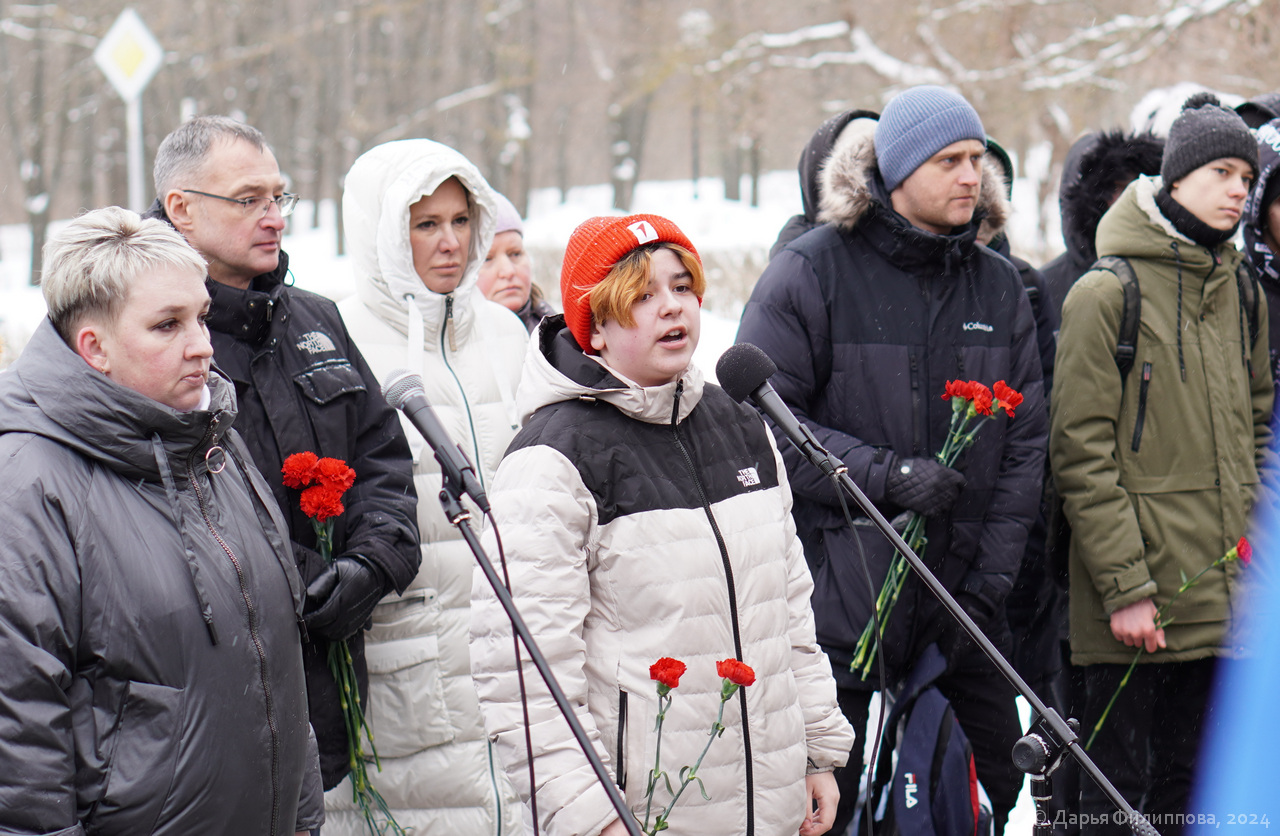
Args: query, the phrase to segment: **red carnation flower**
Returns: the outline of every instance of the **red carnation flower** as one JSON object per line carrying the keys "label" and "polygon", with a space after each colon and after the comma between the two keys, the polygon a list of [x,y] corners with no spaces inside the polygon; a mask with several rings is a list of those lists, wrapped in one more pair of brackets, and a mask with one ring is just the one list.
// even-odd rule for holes
{"label": "red carnation flower", "polygon": [[988,416],[993,415],[992,404],[993,396],[991,390],[984,385],[976,382],[971,382],[971,393],[974,409],[977,414]]}
{"label": "red carnation flower", "polygon": [[966,381],[954,380],[948,380],[945,385],[944,394],[941,396],[943,400],[949,400],[953,397],[965,400],[969,400],[971,396],[970,391],[971,383]]}
{"label": "red carnation flower", "polygon": [[687,670],[686,664],[676,659],[668,657],[663,657],[650,666],[650,677],[670,689],[678,687],[680,678]]}
{"label": "red carnation flower", "polygon": [[286,487],[295,488],[304,488],[311,484],[315,477],[316,466],[319,460],[315,453],[309,452],[299,452],[287,457],[282,465],[283,482]]}
{"label": "red carnation flower", "polygon": [[300,507],[304,514],[320,523],[342,514],[345,509],[341,501],[342,491],[329,488],[322,485],[317,485],[304,489],[300,498]]}
{"label": "red carnation flower", "polygon": [[1250,564],[1252,557],[1252,549],[1251,545],[1243,535],[1239,540],[1236,547],[1237,554],[1242,564],[1246,566]]}
{"label": "red carnation flower", "polygon": [[355,471],[347,465],[345,461],[333,458],[320,458],[315,466],[315,477],[318,483],[329,488],[344,492],[352,486],[356,477]]}
{"label": "red carnation flower", "polygon": [[1004,380],[999,380],[994,385],[994,396],[998,400],[1000,405],[1007,413],[1011,420],[1014,416],[1014,410],[1023,403],[1024,398],[1022,394],[1008,386]]}
{"label": "red carnation flower", "polygon": [[755,674],[752,668],[740,660],[734,659],[726,659],[717,663],[717,672],[719,676],[739,686],[749,686],[755,682]]}

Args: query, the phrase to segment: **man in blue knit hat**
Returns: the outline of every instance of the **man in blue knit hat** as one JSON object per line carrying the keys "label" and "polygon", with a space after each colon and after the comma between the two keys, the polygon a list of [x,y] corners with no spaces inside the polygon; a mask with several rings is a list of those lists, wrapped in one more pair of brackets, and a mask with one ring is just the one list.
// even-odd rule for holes
{"label": "man in blue knit hat", "polygon": [[[759,345],[779,366],[772,385],[826,448],[849,464],[849,475],[889,518],[903,525],[913,512],[926,517],[926,561],[997,646],[1010,649],[1003,602],[1015,578],[1040,498],[1047,434],[1047,416],[1031,307],[1014,266],[976,241],[981,221],[1002,225],[1009,208],[997,162],[985,162],[985,130],[968,101],[939,86],[906,89],[886,105],[872,137],[840,136],[822,173],[820,225],[791,242],[770,261],[744,312],[737,340]],[[938,681],[974,748],[978,774],[991,799],[1000,833],[1023,781],[1009,757],[1020,730],[1011,688],[917,579],[910,577],[883,629],[884,683],[874,668],[866,679],[849,667],[894,551],[865,518],[847,526],[836,492],[790,445],[784,445],[797,525],[815,578],[814,606],[818,637],[835,667],[841,708],[862,735],[873,690],[895,687],[935,642],[947,659],[947,671]],[[983,426],[973,447],[953,470],[935,460],[951,425],[952,405],[941,398],[948,379],[1004,382],[1025,396],[1014,421],[1001,416]],[[853,814],[864,741],[858,740],[848,767],[837,772],[842,802],[833,831],[840,833]],[[861,560],[864,554],[873,581],[869,587]]]}

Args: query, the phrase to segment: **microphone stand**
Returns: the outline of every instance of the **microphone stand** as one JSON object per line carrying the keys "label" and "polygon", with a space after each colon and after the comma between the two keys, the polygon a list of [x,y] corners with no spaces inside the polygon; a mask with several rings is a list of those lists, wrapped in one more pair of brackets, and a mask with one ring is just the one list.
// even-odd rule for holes
{"label": "microphone stand", "polygon": [[[535,667],[543,679],[624,826],[631,836],[643,836],[625,801],[611,778],[529,630],[519,613],[507,589],[500,579],[469,522],[471,516],[462,503],[463,488],[448,473],[442,462],[442,489],[439,494],[439,499],[449,522],[459,530],[512,624],[514,630],[528,652]],[[531,794],[536,792],[536,787],[530,786]]]}
{"label": "microphone stand", "polygon": [[1126,818],[1132,830],[1140,836],[1159,836],[1158,830],[1132,808],[1080,746],[1076,720],[1065,721],[1039,698],[874,505],[848,475],[847,465],[823,448],[806,425],[799,424],[808,444],[802,446],[792,441],[793,445],[826,475],[833,477],[905,559],[916,574],[1010,683],[1031,706],[1038,716],[1034,729],[1018,741],[1012,752],[1015,766],[1032,777],[1032,786],[1037,805],[1036,834],[1048,834],[1053,830],[1048,818],[1049,775],[1058,767],[1064,754],[1070,754]]}

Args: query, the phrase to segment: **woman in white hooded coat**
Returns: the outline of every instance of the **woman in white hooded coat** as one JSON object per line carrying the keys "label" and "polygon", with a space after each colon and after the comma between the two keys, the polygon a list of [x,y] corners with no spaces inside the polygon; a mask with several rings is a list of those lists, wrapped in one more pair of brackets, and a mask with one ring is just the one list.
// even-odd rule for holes
{"label": "woman in white hooded coat", "polygon": [[[455,150],[427,139],[388,142],[361,155],[347,175],[342,206],[358,294],[339,306],[351,334],[379,379],[402,367],[422,376],[426,396],[447,432],[465,451],[487,483],[518,427],[514,399],[528,337],[522,322],[503,306],[486,300],[476,286],[478,272],[494,237],[494,194],[475,166]],[[420,572],[401,597],[389,596],[375,610],[366,640],[370,684],[368,714],[382,768],[370,774],[400,825],[418,832],[476,836],[522,832],[520,806],[485,737],[469,666],[468,643],[469,606],[473,557],[435,499],[442,485],[438,465],[419,433],[405,422],[413,453],[423,557]],[[327,794],[325,834],[360,834],[364,829],[346,781]]]}

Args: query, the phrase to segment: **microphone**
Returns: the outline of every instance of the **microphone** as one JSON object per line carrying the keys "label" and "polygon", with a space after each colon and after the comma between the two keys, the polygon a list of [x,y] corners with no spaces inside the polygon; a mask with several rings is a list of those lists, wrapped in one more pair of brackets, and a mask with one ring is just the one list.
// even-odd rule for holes
{"label": "microphone", "polygon": [[440,464],[445,482],[457,486],[473,500],[483,513],[489,514],[490,508],[485,491],[461,447],[452,440],[439,421],[427,400],[420,376],[403,369],[392,370],[381,386],[384,396],[392,407],[401,410],[434,451],[435,458]]}
{"label": "microphone", "polygon": [[716,364],[716,375],[722,388],[736,402],[741,403],[748,397],[781,429],[795,447],[829,477],[844,466],[821,446],[809,428],[799,422],[767,380],[777,369],[776,364],[758,347],[749,343],[738,343],[727,349]]}

